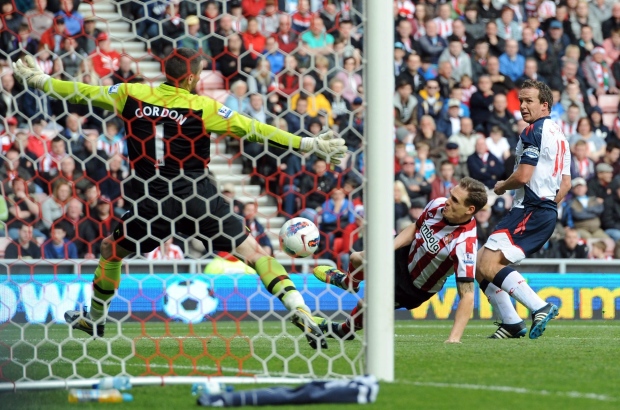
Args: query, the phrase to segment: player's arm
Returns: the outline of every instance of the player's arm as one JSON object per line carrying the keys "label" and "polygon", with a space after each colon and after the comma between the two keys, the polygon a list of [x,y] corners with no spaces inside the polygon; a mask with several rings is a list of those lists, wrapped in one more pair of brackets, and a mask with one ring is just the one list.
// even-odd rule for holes
{"label": "player's arm", "polygon": [[300,137],[272,126],[258,121],[235,112],[220,103],[206,97],[201,97],[203,104],[203,120],[207,130],[220,134],[228,132],[239,138],[247,137],[248,141],[261,143],[267,141],[269,145],[285,149],[292,149],[299,152],[315,152],[318,156],[338,165],[347,151],[344,139],[335,137],[330,130],[315,138],[309,137]]}
{"label": "player's arm", "polygon": [[122,86],[94,86],[76,82],[53,79],[42,71],[31,56],[27,56],[13,64],[15,74],[19,78],[26,82],[29,87],[39,89],[45,92],[51,97],[58,99],[64,99],[72,103],[87,104],[90,102],[96,106],[111,111],[116,110],[121,113],[123,107],[126,93]]}
{"label": "player's arm", "polygon": [[535,165],[532,165],[520,163],[517,169],[511,174],[509,178],[504,181],[498,181],[494,188],[494,192],[499,195],[503,195],[507,191],[517,189],[522,187],[529,182],[533,174],[536,167]]}
{"label": "player's arm", "polygon": [[[559,189],[556,194],[555,201],[556,203],[560,203],[570,190],[571,188],[571,176],[570,172],[571,162],[571,154],[570,149],[565,149],[564,154],[562,170],[562,178]],[[565,140],[561,144],[568,144]]]}
{"label": "player's arm", "polygon": [[405,228],[405,229],[398,234],[394,240],[394,249],[396,250],[406,246],[408,246],[412,243],[415,238],[415,234],[417,229],[416,223],[413,223]]}
{"label": "player's arm", "polygon": [[446,343],[460,343],[464,330],[473,312],[474,304],[474,278],[477,253],[477,236],[475,228],[465,240],[457,244],[453,252],[452,257],[454,264],[454,270],[456,278],[457,290],[460,299],[455,314],[454,323],[451,331]]}

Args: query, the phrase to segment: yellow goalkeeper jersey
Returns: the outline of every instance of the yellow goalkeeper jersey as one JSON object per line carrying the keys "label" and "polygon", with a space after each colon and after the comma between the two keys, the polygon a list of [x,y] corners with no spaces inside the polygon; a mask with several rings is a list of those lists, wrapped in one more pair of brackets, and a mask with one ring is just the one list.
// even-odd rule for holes
{"label": "yellow goalkeeper jersey", "polygon": [[[168,181],[178,176],[182,171],[185,175],[194,176],[204,175],[210,158],[210,133],[227,134],[239,137],[247,137],[247,141],[260,142],[267,140],[270,145],[299,150],[301,138],[235,112],[211,98],[195,95],[185,90],[164,83],[157,87],[141,84],[119,84],[111,86],[96,86],[53,79],[45,84],[45,90],[51,97],[65,99],[73,103],[87,104],[90,102],[94,105],[117,113],[124,120],[129,160],[135,175],[145,181],[149,181],[149,187],[157,189],[157,184],[167,192]],[[164,179],[158,183],[152,178],[156,175]]]}

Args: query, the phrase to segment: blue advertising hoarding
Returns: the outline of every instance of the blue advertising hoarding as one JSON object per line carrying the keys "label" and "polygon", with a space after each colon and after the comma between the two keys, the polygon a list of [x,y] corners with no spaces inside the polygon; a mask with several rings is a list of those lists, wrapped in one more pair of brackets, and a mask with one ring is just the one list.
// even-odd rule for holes
{"label": "blue advertising hoarding", "polygon": [[[248,311],[259,312],[285,310],[279,300],[266,292],[257,275],[161,274],[133,274],[123,275],[120,288],[110,307],[110,314],[124,314],[128,312],[137,317],[155,313],[165,318],[187,322],[200,322],[207,316],[217,317],[222,312],[241,314]],[[52,321],[62,323],[64,312],[90,303],[92,275],[58,274],[42,274],[26,275],[15,274],[0,277],[0,324],[9,320],[41,323]],[[560,319],[620,318],[620,274],[524,274],[529,284],[542,297],[557,304],[560,308]],[[329,287],[309,274],[297,274],[290,277],[301,292],[310,308],[325,311],[351,311],[363,294],[363,286],[358,295],[352,295],[334,287]],[[450,279],[441,293],[411,313],[414,319],[447,319],[452,317],[458,298],[454,281]],[[475,318],[487,319],[492,317],[491,308],[483,294],[478,289],[475,300]],[[523,307],[518,306],[518,313],[525,318],[528,313]]]}

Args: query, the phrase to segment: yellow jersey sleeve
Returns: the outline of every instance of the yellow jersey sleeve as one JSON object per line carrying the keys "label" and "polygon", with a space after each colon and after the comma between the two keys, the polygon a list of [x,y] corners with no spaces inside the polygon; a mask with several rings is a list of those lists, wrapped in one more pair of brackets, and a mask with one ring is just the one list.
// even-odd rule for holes
{"label": "yellow jersey sleeve", "polygon": [[205,125],[205,129],[209,132],[214,132],[219,134],[230,133],[239,138],[247,137],[248,141],[260,143],[267,140],[269,145],[286,149],[290,147],[298,151],[301,144],[301,137],[279,129],[273,126],[265,124],[234,111],[220,103],[210,98],[201,97],[203,108],[203,120]]}
{"label": "yellow jersey sleeve", "polygon": [[51,97],[58,99],[64,99],[72,103],[85,104],[89,102],[98,107],[111,111],[115,111],[121,113],[124,107],[128,91],[129,85],[123,83],[110,86],[94,86],[78,82],[66,81],[52,79],[44,85],[44,91]]}

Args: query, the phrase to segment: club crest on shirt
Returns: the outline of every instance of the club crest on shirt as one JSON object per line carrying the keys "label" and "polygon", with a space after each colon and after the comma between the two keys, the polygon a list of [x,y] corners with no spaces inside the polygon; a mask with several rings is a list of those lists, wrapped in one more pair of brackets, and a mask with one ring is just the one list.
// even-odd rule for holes
{"label": "club crest on shirt", "polygon": [[448,233],[443,239],[444,242],[447,246],[453,239],[453,235],[452,233]]}

